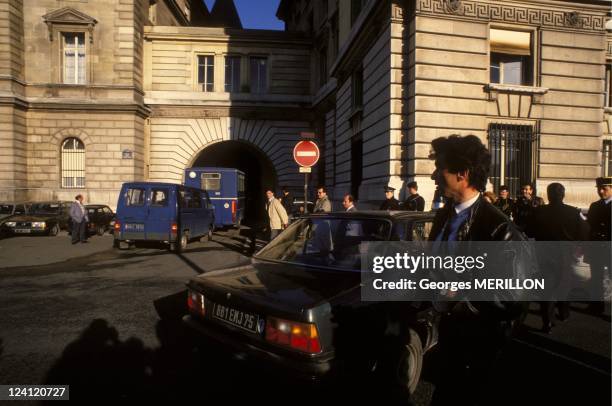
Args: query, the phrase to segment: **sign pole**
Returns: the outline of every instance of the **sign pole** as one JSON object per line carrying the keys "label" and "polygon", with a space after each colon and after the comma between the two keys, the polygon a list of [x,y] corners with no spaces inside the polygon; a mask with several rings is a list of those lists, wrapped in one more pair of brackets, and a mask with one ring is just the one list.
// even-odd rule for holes
{"label": "sign pole", "polygon": [[304,214],[308,214],[307,198],[308,188],[308,174],[306,171],[305,175],[304,192]]}

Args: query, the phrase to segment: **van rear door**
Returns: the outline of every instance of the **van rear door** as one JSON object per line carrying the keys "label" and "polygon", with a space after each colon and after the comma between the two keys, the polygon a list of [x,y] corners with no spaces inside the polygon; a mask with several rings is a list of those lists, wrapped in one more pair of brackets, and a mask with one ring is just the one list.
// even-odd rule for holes
{"label": "van rear door", "polygon": [[147,196],[149,191],[147,186],[142,184],[129,184],[124,186],[118,206],[117,218],[121,224],[121,239],[126,240],[145,240],[145,224],[147,219],[148,211],[146,204]]}
{"label": "van rear door", "polygon": [[145,231],[147,240],[160,241],[170,241],[171,229],[173,223],[176,219],[176,194],[175,187],[165,186],[151,186],[148,202],[148,213]]}

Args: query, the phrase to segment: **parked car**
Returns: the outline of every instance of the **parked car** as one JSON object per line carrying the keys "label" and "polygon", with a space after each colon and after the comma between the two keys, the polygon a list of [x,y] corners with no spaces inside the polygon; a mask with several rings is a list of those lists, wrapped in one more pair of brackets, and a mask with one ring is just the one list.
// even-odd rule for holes
{"label": "parked car", "polygon": [[27,214],[13,216],[2,224],[3,230],[10,234],[40,234],[53,236],[57,235],[60,231],[68,229],[69,219],[69,209],[72,202],[66,201],[52,201],[44,202],[32,203]]}
{"label": "parked car", "polygon": [[168,244],[171,250],[179,252],[186,248],[190,240],[198,238],[212,239],[212,234],[214,227],[214,210],[207,192],[203,190],[176,184],[147,182],[133,182],[123,184],[118,200],[116,216],[114,227],[114,245],[118,248],[128,248],[138,242],[147,241],[154,241]]}
{"label": "parked car", "polygon": [[29,204],[25,203],[0,203],[0,222],[14,215],[20,215],[27,214],[29,208]]}
{"label": "parked car", "polygon": [[[90,234],[96,234],[100,236],[104,235],[104,233],[113,231],[115,215],[111,208],[105,205],[93,204],[85,205],[85,209],[87,210],[89,221],[87,227],[88,227],[87,232]],[[68,230],[70,234],[72,230],[72,223],[70,220]]]}
{"label": "parked car", "polygon": [[208,339],[230,347],[236,352],[272,364],[297,376],[311,380],[355,373],[381,373],[393,375],[389,382],[397,383],[397,389],[413,393],[419,381],[424,353],[437,343],[438,316],[429,302],[361,302],[361,258],[358,245],[363,241],[426,240],[434,217],[432,213],[364,211],[365,212],[316,214],[299,218],[247,262],[194,277],[187,283],[189,314],[182,319],[187,325]]}

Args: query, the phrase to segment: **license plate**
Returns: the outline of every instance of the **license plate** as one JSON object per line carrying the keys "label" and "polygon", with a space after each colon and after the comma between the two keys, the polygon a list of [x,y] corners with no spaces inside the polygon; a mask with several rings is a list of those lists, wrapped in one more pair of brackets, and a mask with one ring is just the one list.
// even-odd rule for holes
{"label": "license plate", "polygon": [[17,233],[22,234],[31,233],[31,230],[29,229],[15,229],[14,232]]}
{"label": "license plate", "polygon": [[257,333],[257,328],[259,320],[259,316],[246,312],[242,311],[226,306],[215,303],[213,311],[213,317],[231,325],[241,328],[252,333]]}
{"label": "license plate", "polygon": [[126,223],[125,226],[125,231],[144,232],[144,224],[134,223]]}

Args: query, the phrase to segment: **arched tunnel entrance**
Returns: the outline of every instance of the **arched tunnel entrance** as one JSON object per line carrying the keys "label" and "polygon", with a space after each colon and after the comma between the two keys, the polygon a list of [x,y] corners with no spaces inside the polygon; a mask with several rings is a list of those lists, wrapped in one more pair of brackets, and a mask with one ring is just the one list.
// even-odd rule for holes
{"label": "arched tunnel entrance", "polygon": [[239,169],[245,173],[245,186],[246,202],[244,223],[248,225],[256,225],[265,222],[265,188],[270,187],[275,190],[277,177],[272,163],[265,154],[253,146],[245,142],[232,140],[218,142],[205,148],[193,162],[192,167],[223,167]]}

